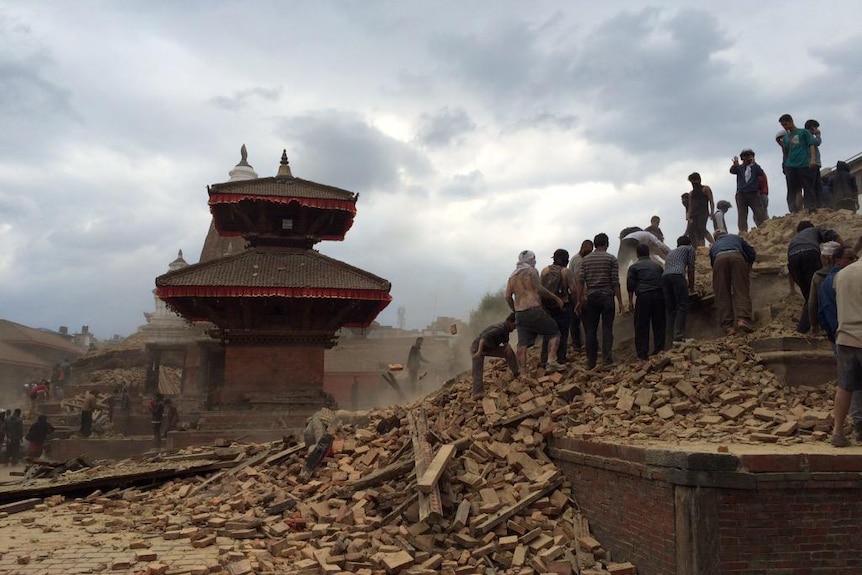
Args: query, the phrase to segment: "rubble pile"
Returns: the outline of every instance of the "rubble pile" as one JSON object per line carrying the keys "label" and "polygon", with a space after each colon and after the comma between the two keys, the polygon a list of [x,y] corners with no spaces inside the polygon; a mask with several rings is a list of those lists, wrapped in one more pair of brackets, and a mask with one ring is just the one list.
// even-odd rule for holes
{"label": "rubble pile", "polygon": [[[381,575],[385,573],[467,575],[472,573],[619,575],[636,574],[636,566],[611,556],[593,536],[566,478],[546,454],[546,443],[555,436],[637,444],[715,444],[719,452],[728,444],[763,443],[786,445],[825,440],[831,427],[832,387],[788,386],[763,366],[749,343],[758,338],[791,333],[800,304],[778,298],[752,334],[684,343],[642,362],[621,363],[602,370],[585,370],[582,355],[572,355],[567,370],[548,374],[536,365],[538,350],[531,351],[529,374],[513,380],[502,360],[486,360],[484,397],[473,398],[468,373],[456,378],[415,404],[369,412],[365,421],[327,414],[321,449],[282,442],[222,447],[222,454],[186,450],[162,460],[211,457],[222,460],[214,474],[177,477],[150,491],[134,487],[93,495],[65,506],[88,519],[87,530],[127,530],[143,534],[137,549],[145,549],[152,538],[185,539],[192,548],[218,547],[219,563],[189,570],[200,574],[224,570],[232,575],[272,573]],[[801,218],[837,230],[848,240],[862,235],[859,217],[841,211],[775,218],[746,236],[758,251],[760,269],[774,273],[786,264],[786,245]],[[700,249],[696,276],[698,299],[711,294],[711,271],[706,249]],[[140,572],[169,573],[171,565],[155,562]],[[45,501],[46,513],[62,501],[56,496]],[[92,475],[102,471],[87,468],[73,473]]]}
{"label": "rubble pile", "polygon": [[398,407],[370,413],[370,424],[332,424],[332,452],[315,468],[304,444],[289,447],[282,443],[246,446],[242,463],[212,476],[177,479],[153,491],[125,490],[122,495],[97,493],[82,503],[98,521],[92,528],[137,530],[147,537],[186,538],[193,547],[219,545],[222,567],[230,573],[427,573],[468,574],[492,569],[507,573],[581,573],[585,575],[637,573],[630,563],[616,562],[592,535],[562,473],[545,454],[546,440],[555,433],[563,433],[564,418],[571,415],[572,384],[564,385],[560,373],[533,380],[506,381],[495,367],[489,370],[489,393],[482,399],[473,401],[468,380],[457,378],[412,408]]}

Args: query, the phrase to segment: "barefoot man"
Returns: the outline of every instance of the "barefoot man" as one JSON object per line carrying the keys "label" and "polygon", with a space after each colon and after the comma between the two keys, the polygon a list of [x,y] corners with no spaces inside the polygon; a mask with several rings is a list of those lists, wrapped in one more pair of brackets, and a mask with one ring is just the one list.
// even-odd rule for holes
{"label": "barefoot man", "polygon": [[[506,301],[515,314],[518,333],[518,344],[516,355],[519,370],[522,375],[526,374],[527,349],[533,345],[537,336],[541,335],[549,339],[549,358],[555,358],[560,339],[560,334],[556,323],[541,306],[541,296],[554,301],[561,309],[565,302],[541,285],[538,272],[535,267],[536,257],[532,251],[525,250],[519,253],[517,266],[508,279],[505,294]],[[563,366],[555,361],[549,361],[547,365],[550,372],[559,371]]]}

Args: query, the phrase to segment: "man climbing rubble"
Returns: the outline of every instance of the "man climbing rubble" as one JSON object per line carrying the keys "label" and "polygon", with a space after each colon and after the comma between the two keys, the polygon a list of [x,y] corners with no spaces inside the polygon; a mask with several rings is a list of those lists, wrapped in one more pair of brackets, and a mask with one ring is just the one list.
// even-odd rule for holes
{"label": "man climbing rubble", "polygon": [[503,322],[493,324],[485,328],[472,343],[470,348],[472,359],[472,374],[473,380],[472,393],[474,400],[482,397],[484,393],[484,385],[483,381],[485,357],[496,357],[505,359],[513,375],[517,378],[520,374],[515,354],[508,342],[510,334],[516,327],[515,314],[511,313]]}

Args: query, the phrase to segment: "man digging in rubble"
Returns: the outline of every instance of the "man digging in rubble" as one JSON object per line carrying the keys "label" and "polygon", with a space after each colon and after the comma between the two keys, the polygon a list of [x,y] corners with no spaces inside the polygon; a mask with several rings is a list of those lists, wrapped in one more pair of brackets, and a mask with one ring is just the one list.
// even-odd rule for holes
{"label": "man digging in rubble", "polygon": [[750,293],[750,270],[756,259],[756,251],[752,246],[738,235],[718,231],[715,235],[715,240],[709,252],[713,273],[713,289],[721,327],[725,330],[726,335],[731,336],[735,334],[737,329],[747,332],[753,331],[752,318],[752,303]]}
{"label": "man digging in rubble", "polygon": [[482,397],[484,393],[483,373],[484,369],[484,358],[488,356],[501,358],[505,359],[514,377],[519,377],[520,373],[515,353],[509,344],[510,333],[516,328],[515,314],[511,313],[503,322],[493,324],[485,328],[471,344],[473,386],[472,393],[474,400]]}
{"label": "man digging in rubble", "polygon": [[[538,272],[535,267],[536,261],[535,253],[529,250],[523,250],[519,255],[516,267],[508,279],[505,294],[505,298],[510,308],[515,314],[518,330],[518,345],[516,357],[520,374],[527,374],[527,349],[532,346],[539,335],[549,338],[549,357],[556,358],[561,335],[556,323],[541,306],[541,296],[555,302],[561,309],[565,302],[541,285]],[[553,359],[547,362],[547,370],[551,372],[561,370],[562,366]]]}

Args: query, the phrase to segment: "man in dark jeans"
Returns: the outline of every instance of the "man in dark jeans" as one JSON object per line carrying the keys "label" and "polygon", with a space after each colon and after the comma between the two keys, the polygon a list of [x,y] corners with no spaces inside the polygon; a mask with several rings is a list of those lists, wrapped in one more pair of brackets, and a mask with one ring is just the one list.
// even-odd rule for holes
{"label": "man in dark jeans", "polygon": [[606,367],[613,363],[612,349],[613,345],[613,323],[616,311],[614,297],[621,311],[623,307],[620,287],[618,262],[616,257],[607,252],[609,242],[607,234],[601,233],[594,237],[595,251],[584,257],[579,280],[582,284],[579,303],[585,329],[586,351],[586,369],[593,369],[596,365],[598,353],[598,325],[602,322],[602,347],[603,363]]}
{"label": "man in dark jeans", "polygon": [[629,311],[634,312],[635,342],[637,357],[643,361],[648,359],[650,347],[650,327],[653,333],[653,354],[663,350],[665,345],[665,311],[664,298],[662,290],[662,267],[650,259],[649,246],[639,243],[636,249],[638,260],[629,267],[627,274],[627,289],[629,300]]}
{"label": "man in dark jeans", "polygon": [[[581,265],[584,257],[593,251],[594,248],[592,240],[584,240],[578,253],[571,258],[568,268],[570,272],[570,276],[575,283],[579,281]],[[571,314],[570,317],[570,339],[573,351],[580,352],[582,348],[581,328],[582,320],[576,306],[574,305],[570,307]],[[572,299],[577,302],[576,296]]]}
{"label": "man in dark jeans", "polygon": [[673,345],[685,344],[687,315],[689,303],[689,291],[694,289],[696,250],[691,244],[690,238],[684,235],[678,238],[677,247],[669,253],[666,259],[662,279],[662,283],[666,314],[666,332],[670,336]]}

